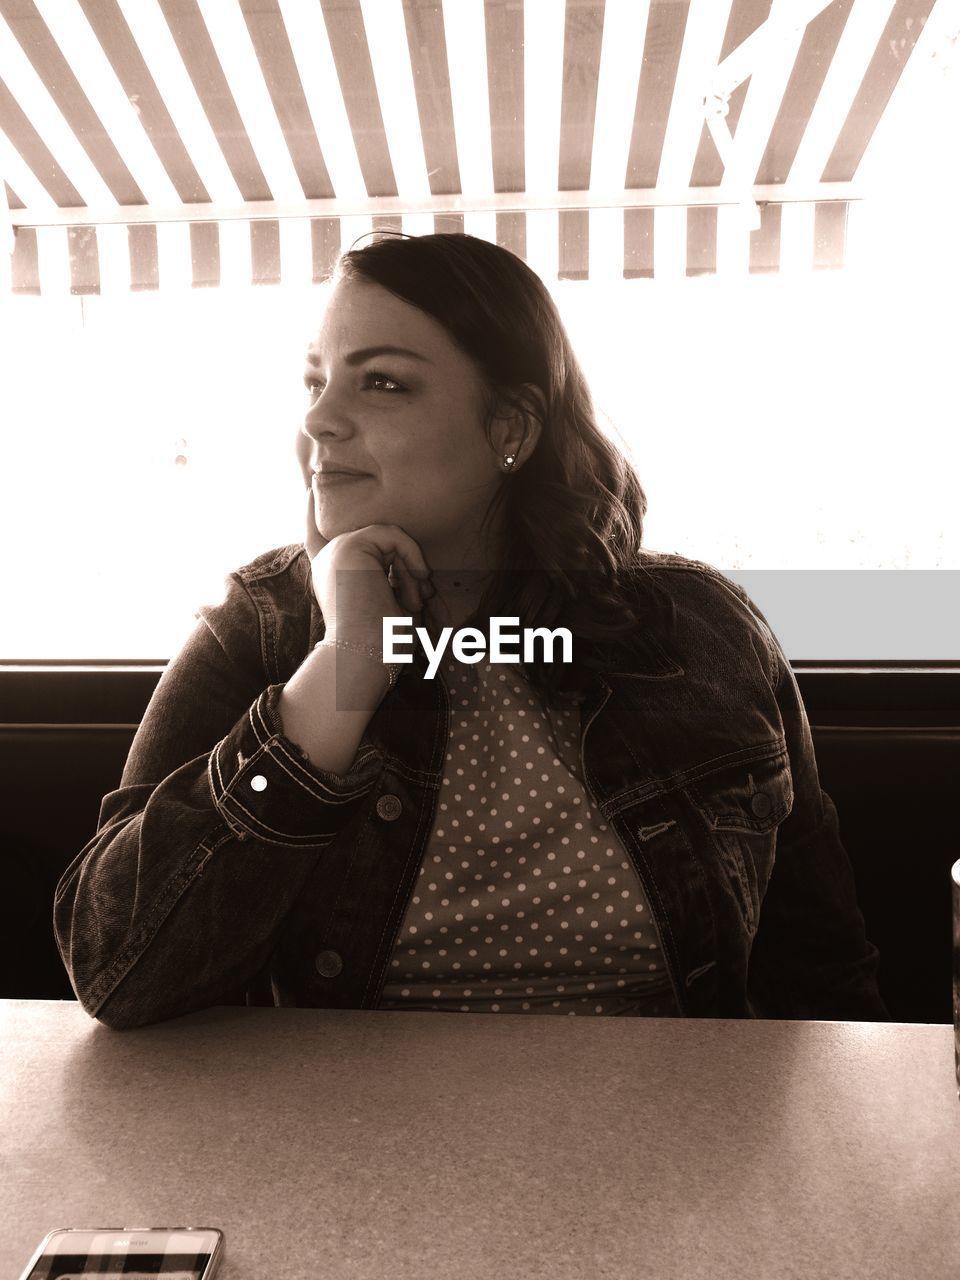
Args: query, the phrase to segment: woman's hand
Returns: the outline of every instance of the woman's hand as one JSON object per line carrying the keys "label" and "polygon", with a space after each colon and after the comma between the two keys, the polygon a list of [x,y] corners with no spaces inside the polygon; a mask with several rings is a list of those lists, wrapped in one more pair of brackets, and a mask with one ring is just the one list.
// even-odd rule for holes
{"label": "woman's hand", "polygon": [[382,619],[388,616],[410,616],[419,614],[435,590],[429,580],[430,571],[419,545],[398,525],[376,524],[343,533],[327,540],[317,530],[312,489],[308,496],[305,545],[310,558],[314,592],[326,623],[326,635],[356,636],[379,644],[382,638]]}

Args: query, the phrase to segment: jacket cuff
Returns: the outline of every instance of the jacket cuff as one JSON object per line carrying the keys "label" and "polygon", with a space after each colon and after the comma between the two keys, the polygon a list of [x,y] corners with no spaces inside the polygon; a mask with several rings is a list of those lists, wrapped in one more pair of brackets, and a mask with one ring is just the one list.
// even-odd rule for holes
{"label": "jacket cuff", "polygon": [[355,760],[345,775],[315,767],[300,747],[283,734],[277,707],[284,684],[269,685],[250,707],[245,717],[211,750],[208,762],[208,781],[218,811],[240,840],[251,837],[265,843],[321,847],[328,845],[361,806],[381,770],[380,752],[362,741]]}

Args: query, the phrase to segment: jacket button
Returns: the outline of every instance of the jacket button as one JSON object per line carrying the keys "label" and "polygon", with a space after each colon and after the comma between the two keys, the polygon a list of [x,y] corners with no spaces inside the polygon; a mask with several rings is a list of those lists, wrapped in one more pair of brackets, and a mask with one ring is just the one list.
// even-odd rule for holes
{"label": "jacket button", "polygon": [[330,950],[323,950],[316,956],[315,965],[317,971],[322,977],[331,978],[338,976],[341,972],[343,967],[342,959],[337,952]]}
{"label": "jacket button", "polygon": [[402,805],[398,797],[392,794],[382,795],[377,801],[376,806],[376,811],[379,816],[386,821],[392,821],[399,817],[402,811]]}
{"label": "jacket button", "polygon": [[262,775],[259,774],[252,777],[250,781],[250,785],[251,789],[257,792],[263,792],[267,787],[267,779]]}
{"label": "jacket button", "polygon": [[751,801],[751,809],[755,816],[759,818],[764,818],[769,815],[772,809],[772,801],[767,793],[759,792],[752,796]]}

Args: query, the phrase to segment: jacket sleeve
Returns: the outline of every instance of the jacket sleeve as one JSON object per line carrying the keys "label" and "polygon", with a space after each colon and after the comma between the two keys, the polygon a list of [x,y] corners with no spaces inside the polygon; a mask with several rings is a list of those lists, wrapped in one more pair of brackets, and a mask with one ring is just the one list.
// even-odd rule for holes
{"label": "jacket sleeve", "polygon": [[163,672],[133,741],[118,789],[103,797],[97,832],[62,875],[54,898],[54,930],[61,956],[82,1007],[110,1027],[123,1028],[151,1023],[227,1000],[264,969],[288,914],[322,852],[361,808],[381,769],[378,751],[362,745],[348,773],[339,775],[315,768],[300,748],[284,736],[277,710],[283,683],[269,683],[259,613],[240,578],[230,574],[223,604],[200,611],[196,626],[179,653]]}
{"label": "jacket sleeve", "polygon": [[821,789],[808,720],[794,672],[762,615],[750,601],[750,607],[763,623],[770,641],[773,686],[784,728],[794,790],[793,808],[778,830],[774,864],[763,901],[750,959],[749,993],[752,1006],[761,1017],[823,1020],[880,1021],[890,1018],[876,984],[880,953],[867,939],[849,856],[841,843],[838,814],[831,797]]}

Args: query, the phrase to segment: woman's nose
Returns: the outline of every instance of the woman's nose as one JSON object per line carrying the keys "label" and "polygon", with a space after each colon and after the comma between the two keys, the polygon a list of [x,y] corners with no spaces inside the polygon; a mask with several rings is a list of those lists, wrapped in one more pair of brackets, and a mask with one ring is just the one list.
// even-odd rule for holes
{"label": "woman's nose", "polygon": [[302,431],[310,440],[318,440],[324,435],[348,433],[352,429],[348,415],[335,402],[328,387],[312,401],[305,415]]}

